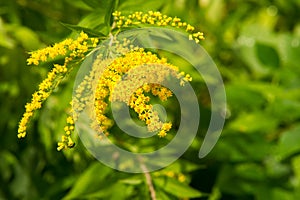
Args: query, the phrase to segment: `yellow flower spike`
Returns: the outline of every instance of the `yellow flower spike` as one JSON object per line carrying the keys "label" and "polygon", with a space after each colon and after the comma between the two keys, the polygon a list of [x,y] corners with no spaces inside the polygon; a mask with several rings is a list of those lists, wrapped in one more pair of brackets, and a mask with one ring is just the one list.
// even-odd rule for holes
{"label": "yellow flower spike", "polygon": [[115,11],[113,14],[115,23],[120,30],[123,27],[127,27],[133,24],[137,25],[138,24],[151,24],[151,25],[155,24],[158,26],[169,26],[185,30],[186,32],[190,34],[189,36],[189,40],[193,40],[197,43],[201,42],[200,41],[200,40],[204,40],[204,37],[202,32],[194,32],[196,28],[186,22],[182,22],[181,18],[175,17],[173,18],[166,15],[163,15],[159,12],[148,11],[147,13],[140,12],[136,12],[127,16],[121,15],[123,14],[119,11]]}
{"label": "yellow flower spike", "polygon": [[[75,40],[69,38],[64,40],[64,41],[54,44],[52,47],[50,46],[30,53],[30,57],[26,60],[28,65],[35,64],[33,65],[38,65],[41,63],[39,62],[44,62],[48,60],[49,58],[53,59],[59,56],[65,56],[67,55],[69,50],[73,51],[79,50],[79,52],[83,53],[87,51],[87,42],[89,39],[87,34],[83,32],[81,32],[78,38]],[[92,41],[92,46],[94,46],[98,43],[98,39],[90,39],[91,43]],[[74,51],[73,55],[77,55]]]}
{"label": "yellow flower spike", "polygon": [[20,121],[18,131],[18,138],[23,138],[26,136],[26,132],[28,124],[35,111],[41,108],[42,104],[50,95],[54,89],[58,86],[61,81],[65,76],[70,69],[67,67],[70,62],[76,59],[82,59],[85,53],[89,50],[90,46],[94,46],[98,43],[99,39],[89,39],[87,34],[81,32],[78,38],[74,40],[69,38],[62,41],[51,46],[30,53],[30,57],[26,60],[28,65],[37,65],[50,59],[54,59],[58,56],[65,56],[65,62],[63,65],[55,64],[52,70],[48,73],[46,78],[39,84],[38,90],[32,96],[31,102],[26,104],[25,111],[21,120]]}
{"label": "yellow flower spike", "polygon": [[74,126],[69,124],[71,124],[72,124],[73,120],[71,117],[68,117],[67,120],[67,122],[71,122],[70,123],[64,127],[65,135],[64,134],[61,138],[61,142],[58,142],[58,145],[57,150],[60,151],[64,149],[66,149],[74,147],[75,144],[70,136],[71,136],[71,132],[74,131]]}

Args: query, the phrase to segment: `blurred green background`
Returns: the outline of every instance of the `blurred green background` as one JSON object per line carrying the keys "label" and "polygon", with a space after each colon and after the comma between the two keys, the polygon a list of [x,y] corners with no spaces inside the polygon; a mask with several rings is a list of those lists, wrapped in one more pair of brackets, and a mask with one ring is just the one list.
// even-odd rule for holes
{"label": "blurred green background", "polygon": [[[167,179],[166,170],[152,173],[154,185],[157,192],[157,199],[238,199],[285,200],[300,199],[300,20],[300,1],[266,0],[257,1],[253,0],[164,0],[119,0],[117,9],[125,11],[139,11],[158,10],[171,16],[178,16],[205,33],[206,40],[201,43],[216,63],[223,77],[226,89],[228,109],[226,123],[221,137],[214,149],[208,156],[201,160],[197,157],[200,145],[196,141],[176,164],[167,169],[178,174],[184,174],[187,180],[183,186],[176,180],[167,184],[162,180]],[[25,103],[30,100],[32,94],[51,67],[50,63],[37,67],[26,66],[27,53],[62,40],[70,35],[71,31],[59,23],[78,24],[85,27],[95,28],[94,20],[104,19],[111,1],[105,0],[12,0],[0,2],[0,84],[1,112],[0,125],[1,129],[0,152],[0,199],[151,199],[143,175],[121,173],[104,166],[93,158],[79,142],[75,149],[62,153],[56,151],[56,143],[63,129],[66,106],[71,99],[72,83],[66,81],[48,100],[32,122],[28,136],[23,140],[17,140],[17,126],[24,110]],[[204,110],[204,117],[209,116],[208,95],[199,82],[199,100]],[[201,140],[201,132],[197,137]]]}

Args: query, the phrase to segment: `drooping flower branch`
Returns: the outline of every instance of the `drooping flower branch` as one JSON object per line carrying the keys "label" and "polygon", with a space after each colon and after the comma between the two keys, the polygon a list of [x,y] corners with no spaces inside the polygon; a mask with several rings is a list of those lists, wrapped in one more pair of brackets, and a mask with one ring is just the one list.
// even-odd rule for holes
{"label": "drooping flower branch", "polygon": [[79,36],[76,40],[71,39],[67,39],[61,42],[54,45],[31,53],[30,57],[27,60],[28,65],[39,65],[41,62],[45,62],[49,59],[53,59],[59,56],[63,56],[65,57],[63,65],[55,64],[51,71],[49,72],[47,76],[39,85],[38,89],[32,96],[31,102],[26,104],[25,108],[25,112],[19,124],[18,133],[18,138],[23,138],[26,136],[27,126],[29,122],[35,111],[41,108],[43,102],[50,96],[52,92],[59,84],[66,74],[72,70],[71,65],[72,61],[77,61],[84,58],[86,52],[91,48],[95,48],[99,40],[96,38],[89,38],[87,34],[81,32]]}

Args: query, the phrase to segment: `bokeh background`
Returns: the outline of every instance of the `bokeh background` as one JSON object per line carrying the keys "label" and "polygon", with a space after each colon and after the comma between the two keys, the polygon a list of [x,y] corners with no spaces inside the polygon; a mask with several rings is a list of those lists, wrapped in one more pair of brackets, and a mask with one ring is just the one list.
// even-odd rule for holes
{"label": "bokeh background", "polygon": [[[225,126],[221,137],[212,152],[202,160],[197,157],[202,137],[200,128],[198,138],[178,162],[178,164],[170,168],[168,172],[183,174],[189,187],[184,187],[174,182],[168,185],[161,178],[167,173],[162,171],[152,173],[158,199],[225,199],[254,199],[291,200],[300,198],[300,20],[300,0],[248,0],[244,1],[234,0],[119,0],[117,9],[124,11],[139,11],[158,10],[171,16],[178,16],[205,33],[206,40],[201,43],[216,63],[223,77],[226,89],[228,109]],[[24,140],[17,139],[17,126],[24,110],[25,103],[30,100],[32,94],[51,67],[49,63],[38,67],[26,66],[26,59],[30,51],[52,44],[70,36],[71,31],[61,23],[74,24],[97,29],[97,20],[104,20],[112,1],[104,0],[11,0],[0,2],[0,106],[1,113],[0,122],[0,199],[150,199],[143,175],[122,173],[109,168],[96,161],[79,142],[76,148],[62,153],[56,151],[56,143],[63,131],[65,112],[72,93],[72,82],[64,82],[36,115],[30,126],[30,133]],[[202,109],[201,117],[203,126],[208,123],[204,120],[209,118],[209,97],[205,89],[204,84],[196,81],[193,86],[197,90]]]}

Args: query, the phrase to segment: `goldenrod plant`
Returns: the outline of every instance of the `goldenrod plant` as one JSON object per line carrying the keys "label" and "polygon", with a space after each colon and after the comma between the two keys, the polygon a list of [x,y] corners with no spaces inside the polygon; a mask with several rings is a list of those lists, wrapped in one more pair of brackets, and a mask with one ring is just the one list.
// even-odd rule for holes
{"label": "goldenrod plant", "polygon": [[[197,199],[205,200],[254,199],[289,200],[300,199],[300,56],[300,1],[267,0],[257,1],[220,0],[3,0],[0,4],[0,136],[0,199],[61,199],[65,200],[82,199],[154,200]],[[194,61],[206,61],[205,52],[197,53],[197,47],[202,47],[214,61],[223,78],[227,96],[226,110],[213,109],[213,100],[221,98],[218,93],[210,94],[207,84],[217,91],[215,76],[198,73],[187,58],[196,55]],[[181,128],[182,114],[191,119],[198,109],[181,112],[181,103],[175,90],[186,92],[190,85],[195,91],[195,99],[188,95],[181,96],[188,105],[196,102],[201,114],[198,129],[195,137],[181,155],[177,151],[192,133]],[[211,152],[203,158],[199,158],[199,152],[209,127],[210,120],[215,110],[219,111],[219,120],[226,119],[221,136]],[[136,156],[136,160],[113,150],[113,145]],[[207,72],[213,68],[205,62],[201,69]],[[174,148],[159,152],[172,144]],[[178,138],[178,130],[182,130],[182,136]],[[148,152],[157,152],[147,158]],[[143,64],[148,60],[154,63]],[[178,156],[176,160],[169,159]]]}
{"label": "goldenrod plant", "polygon": [[[89,73],[85,75],[83,79],[74,89],[73,96],[68,111],[68,115],[61,139],[58,143],[57,150],[59,151],[69,149],[75,147],[76,134],[74,135],[76,124],[81,113],[85,110],[95,110],[89,116],[92,120],[89,125],[96,133],[98,140],[103,140],[103,136],[116,135],[109,130],[114,126],[114,119],[109,115],[110,103],[115,102],[120,102],[125,104],[130,109],[135,112],[138,119],[145,124],[149,133],[157,132],[157,141],[166,136],[168,132],[172,129],[172,122],[160,119],[159,113],[154,108],[150,102],[152,98],[156,97],[163,102],[167,100],[174,95],[171,90],[161,84],[171,76],[176,78],[180,87],[184,87],[186,83],[192,81],[192,77],[181,68],[169,62],[167,57],[163,57],[154,52],[149,49],[137,46],[129,39],[125,38],[120,41],[116,38],[124,29],[151,26],[177,29],[187,33],[186,40],[193,40],[196,44],[204,39],[203,32],[196,32],[194,27],[186,22],[182,22],[181,18],[167,16],[157,11],[139,12],[134,12],[125,16],[119,10],[112,13],[113,19],[110,30],[107,36],[99,33],[100,36],[95,35],[91,36],[90,32],[95,33],[95,31],[85,28],[82,30],[77,26],[78,35],[75,39],[69,38],[48,47],[31,52],[26,64],[38,66],[47,61],[54,61],[52,69],[48,72],[47,76],[39,85],[37,91],[33,93],[31,100],[25,106],[25,112],[19,123],[18,134],[18,138],[24,138],[30,132],[29,125],[36,111],[39,110],[47,99],[59,85],[63,81],[69,80],[69,75],[74,68],[80,68],[81,64],[98,50],[101,49],[101,42],[109,40],[109,50],[96,55],[93,62]],[[168,177],[186,185],[186,177],[182,172],[178,171],[167,170],[166,172],[156,172],[155,176],[159,183],[159,177]],[[140,158],[140,169],[145,175],[150,197],[156,200],[156,193],[151,176],[147,167],[142,158]],[[190,189],[190,195],[199,196],[200,192]],[[64,60],[63,64],[55,63],[56,58]],[[145,65],[143,69],[138,68]],[[121,170],[124,168],[117,168]]]}
{"label": "goldenrod plant", "polygon": [[[130,90],[126,86],[115,89],[115,85],[122,80],[122,76],[135,67],[145,64],[159,64],[167,66],[169,70],[161,70],[157,69],[159,84],[169,75],[173,73],[180,81],[180,85],[184,86],[185,82],[192,81],[192,77],[184,71],[180,72],[178,67],[168,63],[167,58],[160,58],[154,53],[145,49],[133,46],[130,41],[125,39],[123,42],[116,41],[115,50],[120,56],[116,59],[112,60],[102,55],[98,55],[93,67],[108,65],[98,82],[96,89],[95,96],[82,98],[81,94],[84,90],[85,86],[92,83],[87,80],[92,80],[92,75],[98,71],[92,70],[90,75],[77,87],[76,93],[71,102],[72,109],[77,111],[71,113],[67,120],[67,124],[64,129],[65,133],[58,145],[57,150],[59,150],[75,147],[71,134],[75,129],[74,124],[77,120],[76,112],[82,111],[86,106],[88,100],[95,99],[95,104],[96,116],[92,125],[95,129],[98,125],[101,133],[108,135],[108,130],[113,124],[113,120],[108,118],[105,114],[107,111],[108,101],[120,101],[125,103],[137,113],[139,119],[145,122],[149,132],[158,131],[158,137],[165,137],[172,126],[172,122],[161,122],[157,112],[153,110],[149,103],[150,97],[144,94],[149,92],[153,95],[158,97],[161,101],[165,101],[172,96],[172,91],[158,84],[150,84],[145,80],[136,79],[137,83],[132,85],[138,85],[143,81],[142,86],[135,91],[130,97],[129,102],[121,93],[122,90]],[[64,62],[62,65],[58,64],[54,64],[52,69],[44,80],[39,85],[38,89],[32,96],[31,102],[27,103],[25,107],[25,112],[19,124],[18,137],[23,138],[26,136],[28,124],[35,111],[41,108],[43,103],[51,94],[63,79],[68,78],[68,75],[74,67],[79,67],[82,62],[93,50],[97,49],[97,44],[106,39],[105,37],[90,37],[82,31],[76,39],[69,38],[53,45],[30,53],[30,57],[26,60],[28,65],[37,65],[48,60],[63,56]],[[187,38],[193,40],[197,43],[204,39],[203,32],[196,32],[194,27],[177,17],[170,17],[157,11],[139,12],[134,12],[128,15],[123,15],[119,10],[111,14],[114,18],[111,31],[108,36],[113,41],[115,36],[125,28],[143,25],[150,25],[160,27],[170,27],[183,30],[188,33]],[[151,72],[139,72],[141,77],[145,73],[152,74],[155,70]],[[115,90],[116,95],[113,100],[112,95]]]}

